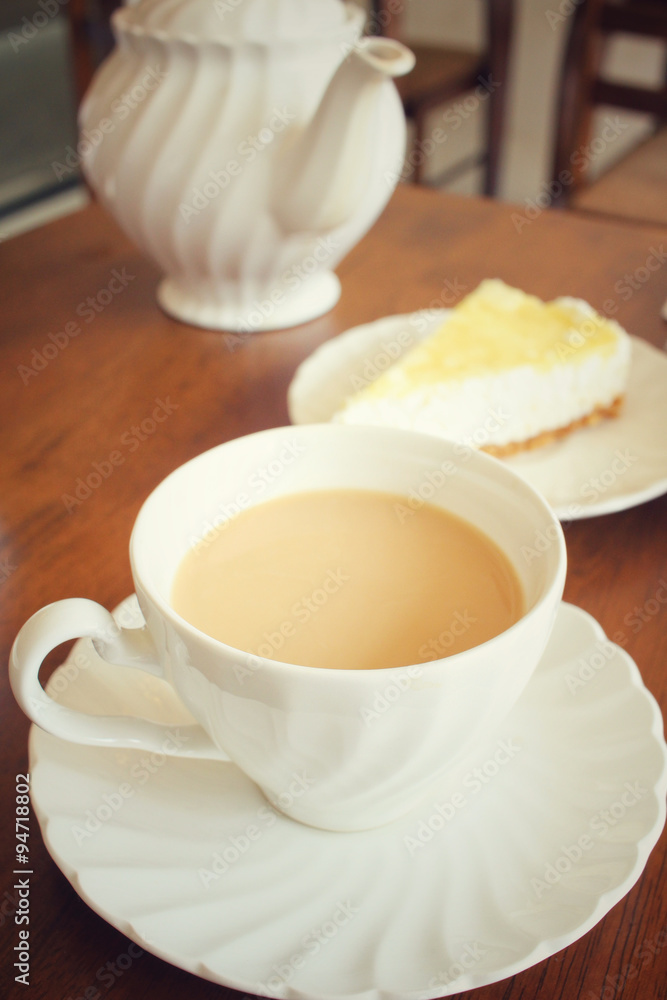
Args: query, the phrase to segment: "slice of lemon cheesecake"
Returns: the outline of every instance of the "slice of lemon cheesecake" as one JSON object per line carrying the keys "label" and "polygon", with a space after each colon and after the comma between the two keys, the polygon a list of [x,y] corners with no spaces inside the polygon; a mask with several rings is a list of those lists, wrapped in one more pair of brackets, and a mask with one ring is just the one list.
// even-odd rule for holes
{"label": "slice of lemon cheesecake", "polygon": [[540,445],[585,425],[618,413],[625,394],[630,360],[631,339],[616,321],[602,317],[584,301],[564,296],[548,303],[491,278],[462,300],[434,332],[409,350],[375,380],[349,397],[333,419],[340,422],[391,425],[440,435],[501,455]]}

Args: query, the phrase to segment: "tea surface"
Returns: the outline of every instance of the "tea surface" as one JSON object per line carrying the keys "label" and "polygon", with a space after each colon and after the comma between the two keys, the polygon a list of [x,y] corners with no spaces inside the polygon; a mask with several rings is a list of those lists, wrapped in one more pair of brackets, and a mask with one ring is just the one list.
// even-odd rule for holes
{"label": "tea surface", "polygon": [[178,569],[172,589],[172,608],[199,630],[245,652],[311,667],[354,669],[406,666],[449,655],[479,644],[510,627],[524,612],[520,580],[509,560],[491,540],[467,522],[427,503],[413,511],[404,497],[375,491],[339,489],[306,492],[275,498],[240,512],[186,555]]}

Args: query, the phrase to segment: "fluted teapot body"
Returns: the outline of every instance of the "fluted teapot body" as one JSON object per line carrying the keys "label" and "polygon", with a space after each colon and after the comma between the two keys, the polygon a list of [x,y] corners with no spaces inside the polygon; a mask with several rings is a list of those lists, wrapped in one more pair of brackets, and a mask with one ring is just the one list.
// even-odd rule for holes
{"label": "fluted teapot body", "polygon": [[294,325],[328,311],[341,291],[333,269],[371,225],[391,195],[399,174],[405,143],[405,120],[392,77],[412,67],[412,54],[396,42],[361,37],[364,15],[358,6],[336,0],[139,0],[112,16],[117,46],[94,78],[79,113],[83,134],[100,133],[101,141],[87,144],[82,168],[99,199],[138,246],[158,263],[164,273],[157,299],[167,312],[183,321],[210,328],[243,332]]}

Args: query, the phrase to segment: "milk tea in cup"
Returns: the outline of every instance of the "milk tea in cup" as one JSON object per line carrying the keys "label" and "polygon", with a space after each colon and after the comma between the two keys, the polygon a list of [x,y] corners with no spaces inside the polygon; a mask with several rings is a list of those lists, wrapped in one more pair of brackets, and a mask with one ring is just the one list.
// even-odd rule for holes
{"label": "milk tea in cup", "polygon": [[427,502],[411,510],[405,496],[377,491],[340,489],[302,492],[264,502],[239,513],[192,548],[178,568],[171,593],[172,607],[186,620],[206,634],[248,653],[305,666],[351,670],[403,667],[463,651],[484,642],[513,625],[524,611],[521,584],[509,559],[491,539],[463,519]]}

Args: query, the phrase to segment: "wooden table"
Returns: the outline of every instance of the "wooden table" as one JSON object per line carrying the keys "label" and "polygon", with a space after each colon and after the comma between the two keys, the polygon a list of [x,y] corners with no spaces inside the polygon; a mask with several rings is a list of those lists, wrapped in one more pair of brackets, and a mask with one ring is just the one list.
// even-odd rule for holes
{"label": "wooden table", "polygon": [[[322,342],[355,324],[431,305],[449,305],[486,276],[496,276],[546,298],[566,293],[587,299],[600,309],[612,299],[618,306],[616,316],[629,331],[662,347],[667,329],[660,317],[667,269],[645,270],[648,257],[667,246],[667,230],[621,225],[546,212],[531,220],[519,209],[485,200],[461,199],[408,188],[399,190],[375,228],[339,267],[344,296],[331,313],[300,328],[252,336],[232,350],[222,335],[181,325],[160,313],[153,298],[158,274],[96,206],[0,245],[2,461],[0,585],[3,663],[19,626],[41,605],[66,596],[87,596],[113,608],[133,589],[126,550],[131,526],[144,497],[170,470],[201,451],[232,437],[287,422],[286,389],[298,363]],[[145,954],[120,976],[96,980],[96,971],[127,951],[128,941],[86,906],[47,854],[34,816],[31,824],[30,987],[15,985],[12,964],[18,929],[12,918],[18,901],[13,888],[15,775],[26,772],[28,723],[14,702],[3,670],[1,710],[3,747],[0,906],[2,968],[11,996],[64,1000],[113,993],[114,1000],[189,996],[190,1000],[236,995]],[[656,608],[656,594],[667,579],[667,496],[633,509],[568,525],[566,532],[570,563],[565,598],[594,614],[608,634],[619,636],[664,710],[667,705],[667,615],[662,604],[637,629],[634,609]],[[593,930],[561,953],[510,980],[478,990],[479,999],[664,1000],[667,990],[667,838],[661,837],[638,884]],[[62,498],[120,447],[125,461],[81,502],[68,507]],[[158,405],[168,407],[169,417],[157,423],[151,416]],[[62,649],[50,657],[44,674],[62,659]]]}

